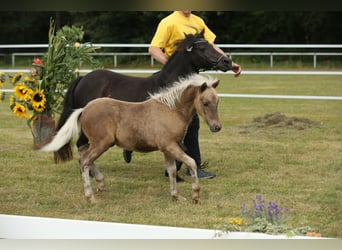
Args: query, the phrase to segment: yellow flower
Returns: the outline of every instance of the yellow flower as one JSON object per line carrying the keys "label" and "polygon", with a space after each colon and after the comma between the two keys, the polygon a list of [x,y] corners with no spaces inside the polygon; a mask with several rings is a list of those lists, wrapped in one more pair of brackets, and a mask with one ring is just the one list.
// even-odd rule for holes
{"label": "yellow flower", "polygon": [[79,48],[80,44],[79,42],[75,42],[75,48]]}
{"label": "yellow flower", "polygon": [[233,225],[237,225],[239,226],[243,225],[243,219],[241,218],[228,218],[228,223]]}
{"label": "yellow flower", "polygon": [[40,112],[44,111],[45,108],[46,98],[43,90],[36,90],[32,93],[31,104],[32,106],[35,111]]}
{"label": "yellow flower", "polygon": [[24,105],[17,103],[15,103],[15,105],[13,109],[13,112],[16,116],[26,118],[31,118],[32,115],[28,114],[27,111],[26,107]]}
{"label": "yellow flower", "polygon": [[14,94],[22,101],[26,101],[30,100],[32,92],[32,90],[26,87],[23,83],[19,83],[18,85],[14,87]]}
{"label": "yellow flower", "polygon": [[36,79],[32,77],[26,76],[25,75],[24,80],[25,82],[29,82],[30,84],[34,84],[36,81]]}
{"label": "yellow flower", "polygon": [[23,74],[24,73],[19,72],[15,74],[12,79],[12,83],[14,84],[18,81],[19,81]]}

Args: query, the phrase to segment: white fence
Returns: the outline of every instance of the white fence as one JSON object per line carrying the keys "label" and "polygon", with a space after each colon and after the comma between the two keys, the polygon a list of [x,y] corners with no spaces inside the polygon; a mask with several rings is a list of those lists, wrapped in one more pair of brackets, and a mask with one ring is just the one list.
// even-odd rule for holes
{"label": "white fence", "polygon": [[[342,101],[342,96],[313,96],[291,95],[273,95],[251,94],[237,94],[223,93],[219,93],[219,97],[240,98],[252,98],[275,99],[291,99],[314,100],[337,100]],[[247,75],[337,75],[342,76],[342,71],[243,71],[242,74]],[[153,74],[157,70],[143,70],[135,69],[133,70],[111,70],[118,73],[127,74]],[[0,69],[1,72],[8,73],[18,73],[16,72],[28,73],[31,71],[27,69]],[[204,74],[233,74],[232,72],[212,71],[205,71]],[[0,92],[13,92],[13,89],[0,89]],[[88,73],[92,70],[86,69],[81,69],[80,73]]]}
{"label": "white fence", "polygon": [[[270,67],[274,67],[274,56],[308,56],[312,57],[313,64],[313,68],[317,68],[317,58],[325,56],[342,56],[342,52],[336,52],[336,50],[342,49],[342,44],[312,44],[308,45],[304,44],[291,44],[293,45],[285,44],[218,44],[218,46],[224,50],[237,49],[265,49],[269,51],[265,52],[226,52],[230,57],[239,56],[269,56]],[[148,52],[99,52],[97,53],[93,53],[94,56],[113,56],[113,66],[118,67],[118,56],[149,56]],[[115,44],[100,43],[92,45],[96,47],[117,49],[118,48],[130,48],[147,49],[150,44]],[[9,49],[40,49],[47,48],[48,44],[29,44],[25,45],[21,44],[5,44],[0,46],[0,50]],[[11,52],[11,63],[14,68],[16,57],[21,56],[41,56],[45,53],[39,52]],[[301,52],[274,52],[273,49],[290,50],[296,49],[305,50],[312,50],[308,52],[299,51]],[[151,66],[154,66],[154,60],[151,56],[150,59]],[[324,50],[324,52],[315,52],[315,50]],[[0,56],[5,56],[5,53],[0,53]],[[329,52],[329,50],[334,50],[334,52]]]}

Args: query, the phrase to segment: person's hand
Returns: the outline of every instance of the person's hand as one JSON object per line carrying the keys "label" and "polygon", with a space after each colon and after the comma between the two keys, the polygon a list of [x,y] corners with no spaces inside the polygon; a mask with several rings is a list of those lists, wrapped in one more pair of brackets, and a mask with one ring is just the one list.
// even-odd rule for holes
{"label": "person's hand", "polygon": [[232,71],[234,72],[234,76],[237,77],[241,74],[241,66],[233,62],[232,63]]}

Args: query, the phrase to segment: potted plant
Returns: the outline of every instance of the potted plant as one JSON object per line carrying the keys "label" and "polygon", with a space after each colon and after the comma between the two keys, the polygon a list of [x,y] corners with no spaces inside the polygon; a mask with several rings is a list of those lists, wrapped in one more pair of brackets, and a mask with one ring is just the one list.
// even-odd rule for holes
{"label": "potted plant", "polygon": [[33,59],[31,74],[25,75],[19,72],[14,75],[11,80],[14,86],[14,94],[10,98],[10,107],[15,116],[26,118],[32,133],[34,142],[32,148],[38,149],[50,141],[55,132],[55,115],[59,113],[64,101],[64,94],[70,83],[78,77],[78,70],[82,63],[90,64],[93,67],[98,67],[98,62],[94,60],[90,53],[94,52],[97,48],[93,47],[91,43],[86,43],[80,44],[84,34],[82,27],[71,26],[73,27],[65,26],[56,32],[54,22],[51,18],[50,22],[48,51],[45,54],[42,59],[36,58]]}

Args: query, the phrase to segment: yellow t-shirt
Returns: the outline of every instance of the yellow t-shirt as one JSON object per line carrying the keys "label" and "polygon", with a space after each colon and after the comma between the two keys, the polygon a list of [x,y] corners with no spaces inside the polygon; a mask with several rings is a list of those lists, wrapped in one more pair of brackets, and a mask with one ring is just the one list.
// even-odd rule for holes
{"label": "yellow t-shirt", "polygon": [[176,48],[175,43],[176,41],[181,40],[185,38],[185,34],[194,34],[204,30],[204,38],[210,43],[214,43],[216,36],[206,25],[202,19],[196,15],[192,14],[188,17],[183,16],[182,14],[175,10],[173,13],[161,20],[158,26],[155,34],[152,40],[150,45],[164,49],[165,54],[169,57],[172,55]]}

